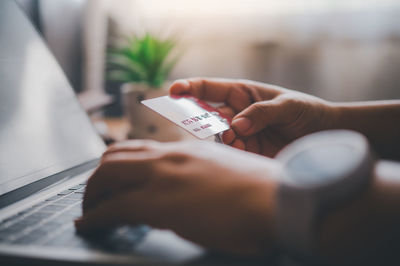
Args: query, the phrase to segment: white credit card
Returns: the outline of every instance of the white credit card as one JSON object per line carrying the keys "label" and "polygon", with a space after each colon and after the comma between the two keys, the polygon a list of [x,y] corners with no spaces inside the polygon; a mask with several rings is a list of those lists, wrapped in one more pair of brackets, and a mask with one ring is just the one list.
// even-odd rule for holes
{"label": "white credit card", "polygon": [[143,104],[161,115],[189,132],[200,139],[204,139],[229,129],[230,125],[230,118],[225,116],[216,109],[204,101],[198,99],[187,95],[179,96],[166,96],[145,100],[141,102]]}

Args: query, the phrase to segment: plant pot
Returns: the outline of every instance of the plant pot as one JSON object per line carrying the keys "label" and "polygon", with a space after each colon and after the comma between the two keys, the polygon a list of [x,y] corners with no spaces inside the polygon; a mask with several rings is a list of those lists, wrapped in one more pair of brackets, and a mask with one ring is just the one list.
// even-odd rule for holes
{"label": "plant pot", "polygon": [[124,83],[121,88],[125,113],[130,123],[129,138],[140,139],[151,139],[165,142],[170,141],[174,141],[183,139],[187,133],[185,132],[176,125],[142,104],[141,103],[142,100],[168,95],[168,88],[171,83],[166,83],[163,88],[155,89],[150,87],[146,84],[142,83]]}

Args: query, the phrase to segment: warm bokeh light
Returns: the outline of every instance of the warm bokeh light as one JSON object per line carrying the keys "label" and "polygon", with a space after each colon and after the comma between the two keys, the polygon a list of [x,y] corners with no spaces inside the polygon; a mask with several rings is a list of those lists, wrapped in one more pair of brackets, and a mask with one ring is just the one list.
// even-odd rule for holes
{"label": "warm bokeh light", "polygon": [[[234,78],[246,78],[280,85],[300,90],[333,100],[377,99],[396,96],[399,82],[392,70],[400,64],[400,50],[398,46],[400,27],[399,19],[400,9],[400,1],[396,0],[284,0],[278,1],[266,0],[104,0],[109,17],[115,22],[111,30],[114,36],[130,34],[140,34],[147,31],[166,36],[173,34],[179,37],[184,45],[184,56],[172,73],[171,79],[195,76],[208,76]],[[378,82],[381,90],[375,89]]]}
{"label": "warm bokeh light", "polygon": [[267,0],[175,0],[143,0],[133,1],[129,0],[115,1],[112,3],[119,2],[124,2],[124,4],[129,5],[133,8],[140,8],[144,16],[155,17],[208,17],[225,15],[240,16],[266,14],[283,14],[311,12],[320,12],[336,10],[353,10],[384,7],[396,5],[400,5],[400,1],[392,0],[309,0],[300,1],[286,0],[275,1]]}

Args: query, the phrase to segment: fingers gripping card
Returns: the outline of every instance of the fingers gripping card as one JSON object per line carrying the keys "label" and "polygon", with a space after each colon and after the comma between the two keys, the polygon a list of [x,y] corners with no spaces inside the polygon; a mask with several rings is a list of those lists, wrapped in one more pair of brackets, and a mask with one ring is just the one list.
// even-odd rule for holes
{"label": "fingers gripping card", "polygon": [[202,139],[212,136],[229,129],[230,122],[230,118],[225,116],[215,108],[203,101],[188,95],[182,96],[166,96],[145,100],[141,102],[143,104],[172,122],[188,131],[195,136]]}

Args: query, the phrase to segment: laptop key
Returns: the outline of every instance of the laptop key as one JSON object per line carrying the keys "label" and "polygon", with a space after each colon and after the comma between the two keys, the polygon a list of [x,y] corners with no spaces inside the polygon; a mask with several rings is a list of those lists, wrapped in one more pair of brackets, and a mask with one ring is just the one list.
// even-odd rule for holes
{"label": "laptop key", "polygon": [[50,232],[59,230],[65,223],[60,221],[55,220],[51,220],[41,225],[41,228],[45,229],[46,231],[50,231]]}
{"label": "laptop key", "polygon": [[24,219],[29,219],[34,221],[39,222],[51,216],[53,214],[46,212],[42,212],[38,211],[36,212],[35,212],[25,217]]}
{"label": "laptop key", "polygon": [[14,220],[19,218],[20,216],[20,214],[16,214],[12,216],[5,219],[1,222],[1,225],[11,222],[15,221]]}
{"label": "laptop key", "polygon": [[58,234],[56,234],[48,239],[49,240],[45,241],[44,245],[54,245],[58,246],[59,245],[66,246],[66,243],[70,242],[72,238],[76,237],[75,236],[74,232],[70,229],[73,226],[66,226],[68,227],[63,227],[61,233],[59,230]]}
{"label": "laptop key", "polygon": [[9,228],[0,230],[0,238],[2,241],[3,242],[8,240],[12,240],[19,236],[23,230],[17,230],[19,231],[13,230],[9,230],[7,229]]}
{"label": "laptop key", "polygon": [[54,204],[69,206],[72,204],[82,201],[79,199],[63,198],[53,203]]}
{"label": "laptop key", "polygon": [[37,228],[27,233],[26,235],[28,235],[36,237],[40,237],[48,235],[52,233],[54,233],[49,229],[45,229],[47,228],[38,227],[40,228]]}
{"label": "laptop key", "polygon": [[71,199],[82,200],[83,196],[83,194],[79,193],[73,193],[68,195],[64,198],[69,199]]}
{"label": "laptop key", "polygon": [[28,235],[24,235],[12,241],[13,244],[18,244],[29,245],[40,242],[43,236],[44,235],[38,236]]}
{"label": "laptop key", "polygon": [[34,205],[35,206],[32,206],[33,209],[38,208],[40,208],[47,204],[47,202],[43,201],[39,203]]}
{"label": "laptop key", "polygon": [[24,209],[24,210],[19,212],[19,213],[17,214],[21,216],[26,214],[34,210],[36,208],[32,207],[28,207],[30,208]]}
{"label": "laptop key", "polygon": [[6,242],[4,241],[7,240],[9,236],[9,234],[5,232],[0,232],[0,243],[2,242]]}
{"label": "laptop key", "polygon": [[62,196],[67,195],[73,193],[73,191],[69,190],[65,190],[57,194],[58,195]]}
{"label": "laptop key", "polygon": [[65,207],[66,206],[52,204],[50,205],[48,205],[40,209],[41,212],[48,212],[55,213],[55,212],[63,210]]}
{"label": "laptop key", "polygon": [[15,236],[15,232],[11,232],[6,230],[7,229],[4,229],[0,230],[0,242],[8,242],[5,240],[8,240],[14,237]]}
{"label": "laptop key", "polygon": [[74,218],[69,215],[70,216],[65,215],[67,216],[58,215],[60,216],[57,216],[53,219],[51,219],[51,222],[57,223],[61,225],[64,225],[68,223],[72,223],[74,219]]}
{"label": "laptop key", "polygon": [[54,196],[53,196],[49,198],[48,198],[44,201],[55,201],[61,198],[61,196],[60,195],[56,195]]}
{"label": "laptop key", "polygon": [[81,189],[85,187],[85,185],[80,184],[78,185],[77,185],[73,187],[69,188],[69,190],[77,190]]}
{"label": "laptop key", "polygon": [[8,232],[15,233],[19,233],[26,229],[27,227],[18,223],[15,223],[11,225],[3,229],[3,230],[7,230]]}
{"label": "laptop key", "polygon": [[72,221],[81,216],[81,212],[71,211],[64,212],[59,215],[58,219],[63,219],[65,221]]}
{"label": "laptop key", "polygon": [[12,225],[13,226],[19,228],[24,228],[24,229],[30,226],[36,225],[37,223],[38,222],[34,219],[22,219]]}
{"label": "laptop key", "polygon": [[76,193],[80,193],[84,194],[85,192],[85,187],[84,187],[82,188],[81,188],[77,190],[73,191]]}

